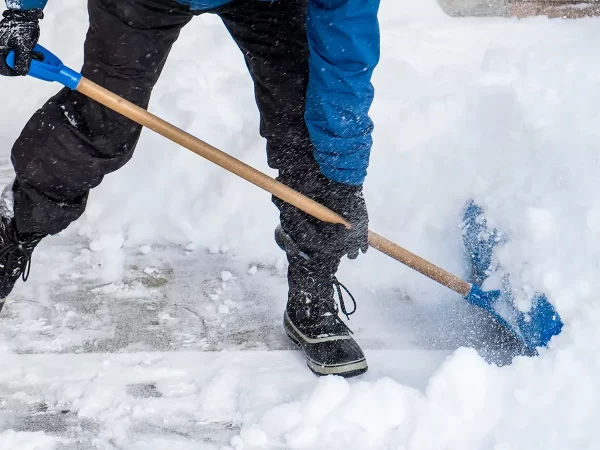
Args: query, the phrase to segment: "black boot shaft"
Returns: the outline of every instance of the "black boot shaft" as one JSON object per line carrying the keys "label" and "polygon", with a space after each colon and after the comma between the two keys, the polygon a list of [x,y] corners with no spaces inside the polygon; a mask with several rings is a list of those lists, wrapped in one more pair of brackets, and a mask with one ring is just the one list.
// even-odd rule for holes
{"label": "black boot shaft", "polygon": [[41,240],[45,235],[37,233],[31,233],[21,234],[17,231],[14,220],[6,217],[0,216],[0,299],[5,299],[10,293],[19,277],[26,281],[29,275],[30,262],[32,253]]}

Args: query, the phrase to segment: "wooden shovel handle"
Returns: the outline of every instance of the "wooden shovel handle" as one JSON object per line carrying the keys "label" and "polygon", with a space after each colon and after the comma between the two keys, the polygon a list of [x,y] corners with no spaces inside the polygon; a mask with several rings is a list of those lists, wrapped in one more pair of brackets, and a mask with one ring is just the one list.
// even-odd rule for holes
{"label": "wooden shovel handle", "polygon": [[[349,228],[350,223],[333,211],[220,150],[182,130],[89,80],[83,77],[76,90],[101,104],[146,127],[250,182],[292,205],[324,222],[342,224]],[[470,292],[471,285],[452,274],[419,257],[377,234],[369,231],[369,244],[376,249],[464,296]]]}

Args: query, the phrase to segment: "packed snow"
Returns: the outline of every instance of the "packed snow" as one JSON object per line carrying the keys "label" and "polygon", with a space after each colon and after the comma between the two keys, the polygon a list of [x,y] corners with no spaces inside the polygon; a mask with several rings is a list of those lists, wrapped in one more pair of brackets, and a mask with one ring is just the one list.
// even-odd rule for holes
{"label": "packed snow", "polygon": [[[430,0],[382,3],[382,59],[373,79],[377,92],[372,114],[377,128],[366,192],[373,229],[460,276],[466,274],[459,224],[464,203],[472,197],[488,209],[488,221],[509,235],[509,242],[494,255],[511,274],[517,293],[544,291],[562,316],[566,328],[537,358],[516,357],[510,365],[495,365],[482,347],[491,334],[501,333],[456,295],[373,250],[355,262],[344,262],[340,275],[360,302],[350,324],[367,353],[371,371],[359,379],[315,378],[282,333],[281,316],[285,302],[285,259],[272,240],[278,213],[265,193],[148,131],[144,133],[133,161],[93,191],[86,215],[62,234],[46,240],[35,253],[30,281],[17,287],[0,320],[0,449],[176,449],[245,450],[255,448],[457,450],[594,449],[600,438],[600,393],[596,387],[600,365],[595,349],[600,346],[600,304],[594,295],[600,291],[600,203],[599,152],[600,59],[595,56],[600,35],[599,20],[497,19],[450,19]],[[153,112],[269,174],[251,84],[240,53],[216,17],[205,16],[190,23],[174,49],[149,106]],[[1,79],[0,180],[11,181],[10,146],[29,116],[57,87],[30,79]],[[40,41],[74,67],[80,66],[86,25],[85,1],[50,1]]]}

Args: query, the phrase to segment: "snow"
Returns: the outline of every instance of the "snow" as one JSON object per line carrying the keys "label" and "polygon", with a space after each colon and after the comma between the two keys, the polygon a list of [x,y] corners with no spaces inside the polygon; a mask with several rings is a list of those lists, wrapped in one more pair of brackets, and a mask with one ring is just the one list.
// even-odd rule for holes
{"label": "snow", "polygon": [[[355,262],[344,262],[339,277],[356,296],[360,305],[350,324],[367,353],[370,371],[360,379],[314,378],[281,331],[281,313],[285,304],[284,256],[271,239],[278,217],[268,195],[150,132],[145,132],[132,162],[93,191],[85,216],[65,232],[44,242],[34,255],[31,280],[17,287],[0,320],[0,447],[43,449],[238,449],[261,448],[362,449],[594,449],[600,437],[599,359],[593,350],[600,346],[599,261],[600,199],[598,142],[600,61],[594,57],[600,33],[597,19],[578,20],[450,19],[431,1],[382,3],[382,61],[375,74],[375,148],[365,190],[374,230],[461,276],[466,272],[460,241],[460,210],[470,197],[487,207],[489,222],[505,232],[510,240],[494,255],[511,274],[521,309],[526,309],[531,292],[544,291],[561,314],[566,328],[537,358],[517,357],[511,365],[495,366],[481,347],[489,336],[501,333],[454,294],[373,250]],[[241,55],[215,16],[195,19],[177,42],[149,109],[268,174],[251,84]],[[0,179],[10,181],[9,149],[28,116],[57,88],[31,79],[0,79],[2,103]],[[86,20],[83,2],[67,0],[50,2],[41,41],[74,67],[79,67]]]}
{"label": "snow", "polygon": [[62,440],[49,436],[42,432],[37,432],[33,433],[29,432],[23,432],[19,433],[12,430],[7,430],[0,433],[0,447],[7,449],[40,450],[48,450],[55,449],[58,443],[60,443]]}
{"label": "snow", "polygon": [[230,281],[233,277],[232,273],[228,271],[225,271],[221,272],[221,280],[224,282]]}
{"label": "snow", "polygon": [[[176,438],[177,434],[188,436],[187,444],[202,442],[202,431],[213,429],[213,438],[228,434],[230,427],[244,417],[255,418],[228,437],[223,445],[246,448],[279,442],[299,448],[313,437],[319,439],[324,431],[346,427],[352,435],[365,441],[391,430],[404,418],[409,406],[395,405],[395,400],[414,397],[419,391],[389,378],[352,383],[340,378],[316,378],[305,368],[297,370],[302,358],[297,352],[270,351],[266,352],[176,352],[164,353],[28,355],[1,354],[8,367],[0,376],[0,382],[9,403],[16,405],[19,399],[33,402],[34,398],[25,398],[21,390],[25,381],[36,393],[35,401],[52,403],[49,408],[60,414],[44,417],[48,422],[60,425],[62,411],[69,407],[70,411],[62,414],[62,420],[70,420],[74,410],[81,420],[93,420],[102,431],[101,442],[111,441],[116,448],[138,448],[142,443]],[[433,373],[443,360],[443,355],[432,352],[373,352],[372,361],[384,363],[389,357],[406,360],[420,359],[420,373]],[[95,429],[85,424],[78,437],[83,439]],[[369,408],[371,417],[363,425],[365,407]],[[383,414],[390,414],[381,424],[373,420]],[[409,383],[397,370],[395,377]],[[337,433],[332,433],[327,442],[336,438]],[[199,448],[220,448],[208,446]]]}

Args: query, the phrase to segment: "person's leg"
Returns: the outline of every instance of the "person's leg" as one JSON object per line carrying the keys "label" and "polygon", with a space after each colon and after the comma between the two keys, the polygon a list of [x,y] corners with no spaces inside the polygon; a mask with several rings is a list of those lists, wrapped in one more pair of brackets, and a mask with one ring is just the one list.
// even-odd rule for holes
{"label": "person's leg", "polygon": [[[243,53],[255,86],[255,96],[261,115],[260,132],[267,140],[268,165],[279,170],[279,181],[318,201],[331,184],[321,173],[313,155],[313,148],[304,118],[309,69],[308,64],[309,51],[306,33],[306,0],[284,0],[272,2],[240,0],[220,8],[217,12]],[[289,290],[285,324],[288,335],[304,349],[311,369],[319,374],[355,375],[368,370],[363,353],[351,337],[348,329],[338,317],[334,297],[335,276],[342,256],[341,251],[328,247],[328,236],[338,231],[336,227],[319,221],[278,199],[273,199],[280,211],[281,226],[276,233],[277,242],[286,251],[289,263],[288,278]]]}
{"label": "person's leg", "polygon": [[[17,228],[20,232],[54,234],[64,229],[82,214],[85,208],[89,190],[99,184],[105,175],[122,167],[131,157],[141,131],[140,126],[74,91],[63,89],[34,114],[12,148],[12,160],[16,174],[14,186],[14,211]],[[172,0],[88,0],[90,27],[85,41],[83,75],[93,81],[142,107],[147,107],[152,89],[160,74],[169,52],[181,29],[193,16],[187,7]]]}
{"label": "person's leg", "polygon": [[[63,89],[34,114],[15,143],[11,153],[16,175],[14,183],[6,189],[0,205],[0,310],[21,273],[26,279],[28,263],[34,248],[44,236],[60,232],[81,215],[85,208],[89,190],[99,184],[105,175],[122,167],[131,157],[141,131],[140,126],[74,91]],[[169,52],[181,29],[193,16],[188,7],[171,0],[88,0],[90,25],[85,42],[83,71],[84,76],[142,107],[147,107],[152,89],[160,74]]]}

